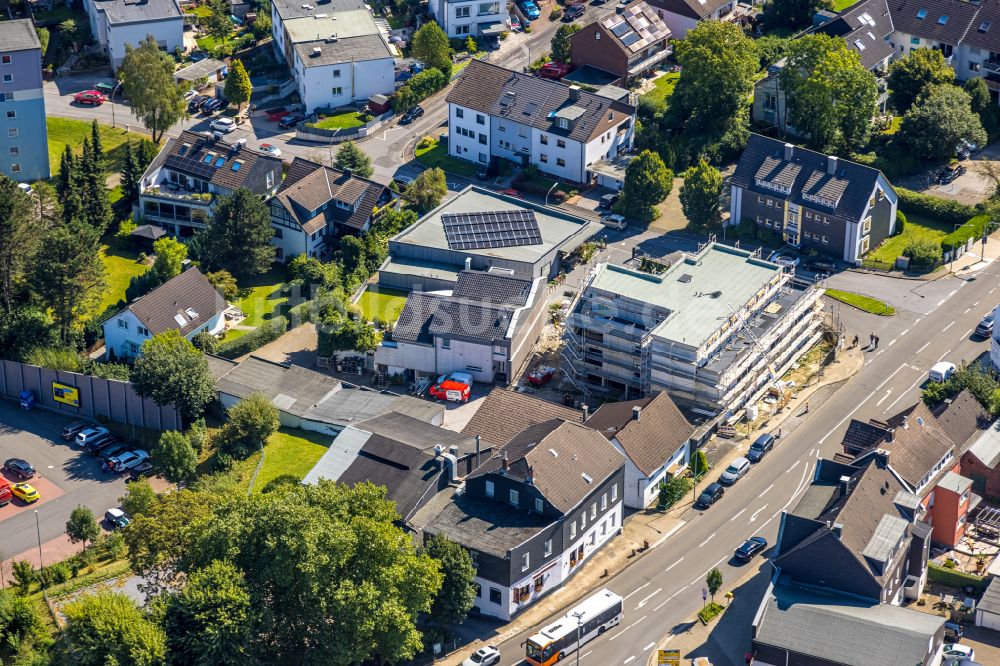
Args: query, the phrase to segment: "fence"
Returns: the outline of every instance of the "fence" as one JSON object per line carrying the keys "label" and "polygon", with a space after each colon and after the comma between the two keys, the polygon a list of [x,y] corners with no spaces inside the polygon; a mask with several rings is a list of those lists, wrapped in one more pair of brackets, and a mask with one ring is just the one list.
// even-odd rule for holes
{"label": "fence", "polygon": [[[179,430],[182,426],[182,418],[174,405],[161,406],[149,399],[138,396],[130,382],[111,380],[70,372],[54,370],[8,360],[0,361],[0,396],[16,399],[22,391],[31,390],[36,396],[36,406],[66,415],[96,419],[104,418],[112,422],[159,430]],[[76,405],[56,401],[55,390],[57,384],[77,390],[75,396],[67,395],[62,399],[71,401],[75,397]]]}
{"label": "fence", "polygon": [[377,131],[395,114],[391,110],[379,116],[362,126],[346,129],[332,130],[307,126],[305,123],[300,123],[296,128],[296,139],[325,144],[332,144],[350,140],[357,140],[362,139]]}

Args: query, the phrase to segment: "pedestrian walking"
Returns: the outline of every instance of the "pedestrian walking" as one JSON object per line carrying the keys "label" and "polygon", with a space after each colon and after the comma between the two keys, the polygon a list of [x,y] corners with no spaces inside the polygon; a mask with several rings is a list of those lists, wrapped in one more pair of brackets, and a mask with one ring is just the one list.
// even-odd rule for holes
{"label": "pedestrian walking", "polygon": [[874,348],[877,349],[878,347],[879,341],[879,337],[877,336],[875,336],[873,342],[874,340]]}
{"label": "pedestrian walking", "polygon": [[851,348],[854,348],[858,346],[859,342],[859,336],[855,335],[852,342]]}
{"label": "pedestrian walking", "polygon": [[870,346],[873,347],[875,346],[875,342],[876,338],[874,333],[870,333]]}

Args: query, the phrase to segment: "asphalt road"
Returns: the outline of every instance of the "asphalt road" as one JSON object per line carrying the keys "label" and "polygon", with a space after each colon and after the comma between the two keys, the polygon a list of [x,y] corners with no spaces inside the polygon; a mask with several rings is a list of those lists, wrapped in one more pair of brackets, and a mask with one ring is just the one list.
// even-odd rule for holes
{"label": "asphalt road", "polygon": [[[971,331],[984,313],[1000,301],[1000,266],[992,264],[978,273],[961,278],[947,277],[929,283],[850,273],[830,278],[831,286],[852,287],[890,300],[900,311],[896,317],[882,318],[836,305],[850,339],[856,332],[865,344],[873,330],[881,336],[879,350],[867,351],[864,368],[838,389],[810,398],[811,408],[792,433],[786,429],[780,443],[714,506],[704,512],[690,509],[682,515],[685,525],[661,542],[653,544],[654,550],[606,584],[627,599],[623,625],[586,645],[580,655],[582,664],[643,664],[658,641],[691,617],[701,608],[705,575],[717,565],[730,585],[746,572],[730,560],[734,549],[746,538],[757,533],[775,542],[781,511],[792,506],[809,483],[817,458],[834,454],[850,419],[884,418],[917,401],[929,367],[939,360],[973,360],[988,350],[988,342],[971,338]],[[523,642],[538,626],[502,644],[503,666],[522,663]],[[727,652],[740,660],[747,645],[735,645]],[[737,599],[735,603],[757,604],[758,599]],[[794,413],[801,416],[801,406]]]}

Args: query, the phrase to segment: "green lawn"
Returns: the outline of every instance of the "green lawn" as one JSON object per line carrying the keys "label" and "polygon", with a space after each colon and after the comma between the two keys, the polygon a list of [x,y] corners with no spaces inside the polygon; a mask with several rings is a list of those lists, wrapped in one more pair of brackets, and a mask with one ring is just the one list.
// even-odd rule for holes
{"label": "green lawn", "polygon": [[882,131],[882,134],[888,135],[892,135],[897,133],[901,125],[902,116],[893,116],[893,117],[888,128]]}
{"label": "green lawn", "polygon": [[381,289],[371,284],[362,294],[357,304],[361,309],[363,314],[368,321],[373,321],[377,318],[382,321],[389,323],[397,320],[406,300],[407,292],[399,290],[387,289]]}
{"label": "green lawn", "polygon": [[447,146],[436,140],[428,145],[415,150],[416,161],[428,168],[438,167],[444,171],[468,177],[474,177],[478,169],[477,164],[450,156],[447,152]]}
{"label": "green lawn", "polygon": [[196,39],[196,42],[199,49],[208,52],[217,47],[229,42],[233,39],[232,35],[228,38],[224,40],[219,40],[209,35],[207,35]]}
{"label": "green lawn", "polygon": [[878,248],[867,255],[865,259],[893,263],[902,255],[906,247],[915,241],[929,241],[935,243],[939,243],[943,237],[952,231],[952,227],[917,215],[907,215],[907,222],[902,233],[896,235],[883,242]]}
{"label": "green lawn", "polygon": [[325,129],[350,129],[355,127],[359,127],[365,124],[360,113],[353,111],[345,111],[345,112],[333,115],[323,117],[314,123],[309,123],[307,126]]}
{"label": "green lawn", "polygon": [[471,57],[472,58],[467,58],[453,65],[452,70],[453,75],[461,71],[466,67],[467,67],[472,60],[478,58],[482,58],[488,55],[484,52],[478,52]]}
{"label": "green lawn", "polygon": [[212,11],[208,4],[198,5],[185,9],[185,13],[191,14],[200,18],[207,18],[212,15]]}
{"label": "green lawn", "polygon": [[271,436],[265,448],[265,459],[253,488],[259,490],[265,487],[268,482],[281,475],[292,474],[301,480],[319,460],[333,440],[333,436],[298,429],[282,428]]}
{"label": "green lawn", "polygon": [[[89,137],[91,132],[91,121],[62,118],[50,116],[46,118],[50,167],[53,173],[57,173],[61,155],[67,144],[73,147],[74,153],[79,154],[82,150],[82,140]],[[99,125],[103,147],[107,159],[106,168],[107,173],[116,173],[121,171],[125,150],[127,134],[125,130],[107,125]],[[130,139],[136,142],[143,138],[150,138],[146,134],[132,132]]]}
{"label": "green lawn", "polygon": [[[249,295],[235,303],[239,309],[248,316],[238,324],[241,326],[258,327],[272,318],[275,314],[282,315],[282,306],[288,301],[288,296],[281,293],[281,288],[286,278],[281,270],[274,270],[246,281],[238,286],[251,289]],[[226,334],[224,341],[236,339],[246,334],[249,330],[231,329]]]}
{"label": "green lawn", "polygon": [[875,298],[852,292],[831,289],[827,289],[825,294],[834,299],[857,308],[866,312],[883,316],[891,316],[895,314],[895,309],[888,304]]}
{"label": "green lawn", "polygon": [[680,73],[673,72],[669,72],[662,75],[654,81],[654,89],[644,94],[643,97],[661,101],[665,103],[672,94],[680,77]]}
{"label": "green lawn", "polygon": [[857,0],[833,0],[833,4],[832,11],[839,12],[845,9],[859,1]]}
{"label": "green lawn", "polygon": [[66,6],[61,4],[50,11],[34,12],[33,17],[35,23],[42,24],[58,24],[68,19],[72,19],[78,22],[82,21],[85,22],[88,20],[85,15]]}
{"label": "green lawn", "polygon": [[101,246],[101,257],[105,267],[105,273],[107,285],[97,313],[102,313],[107,308],[125,297],[125,292],[132,278],[144,273],[149,269],[148,265],[137,263],[137,255],[133,252],[114,249],[106,244]]}

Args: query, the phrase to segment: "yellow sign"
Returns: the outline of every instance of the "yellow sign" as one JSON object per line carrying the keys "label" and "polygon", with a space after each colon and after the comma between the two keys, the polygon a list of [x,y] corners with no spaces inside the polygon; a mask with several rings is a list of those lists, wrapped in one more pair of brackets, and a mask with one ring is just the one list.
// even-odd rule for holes
{"label": "yellow sign", "polygon": [[75,387],[53,382],[52,384],[53,400],[75,407],[80,407],[79,398],[79,390]]}
{"label": "yellow sign", "polygon": [[658,666],[680,666],[681,660],[681,650],[677,648],[658,649]]}

